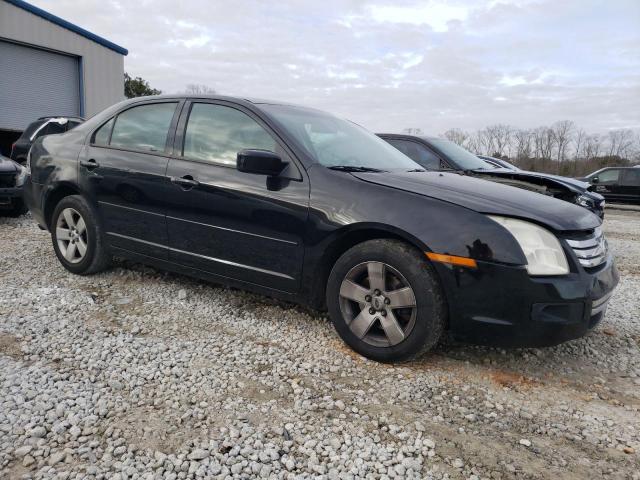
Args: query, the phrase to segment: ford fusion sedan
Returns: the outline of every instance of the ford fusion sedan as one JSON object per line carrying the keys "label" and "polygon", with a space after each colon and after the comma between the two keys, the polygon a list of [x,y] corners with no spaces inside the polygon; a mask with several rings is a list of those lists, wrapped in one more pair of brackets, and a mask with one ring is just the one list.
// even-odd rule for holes
{"label": "ford fusion sedan", "polygon": [[460,341],[509,346],[552,345],[584,335],[601,320],[619,277],[601,228],[601,220],[586,209],[542,195],[454,173],[427,171],[384,141],[355,124],[317,110],[271,102],[225,97],[162,96],[133,99],[113,106],[66,133],[37,140],[31,150],[25,196],[36,221],[50,232],[53,249],[63,267],[76,274],[91,274],[107,267],[114,255],[327,310],[341,339],[362,355],[381,361],[402,361],[429,350],[446,334]]}
{"label": "ford fusion sedan", "polygon": [[576,204],[588,209],[600,217],[604,217],[605,198],[598,193],[592,192],[589,184],[575,179],[548,174],[521,170],[506,162],[492,157],[476,156],[467,150],[448,140],[442,138],[421,136],[390,134],[379,134],[379,136],[391,144],[428,170],[454,170],[471,176],[528,190]]}

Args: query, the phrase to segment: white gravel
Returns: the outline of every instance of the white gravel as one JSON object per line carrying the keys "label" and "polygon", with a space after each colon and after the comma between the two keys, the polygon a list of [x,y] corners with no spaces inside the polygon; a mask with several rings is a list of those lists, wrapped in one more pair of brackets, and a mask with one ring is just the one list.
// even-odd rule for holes
{"label": "white gravel", "polygon": [[605,226],[623,277],[602,325],[588,337],[549,349],[506,350],[446,345],[421,361],[394,367],[368,361],[343,346],[326,317],[256,295],[207,284],[133,264],[118,264],[112,270],[89,278],[68,274],[56,261],[47,232],[39,231],[30,218],[0,219],[0,478],[109,478],[113,479],[256,478],[640,478],[640,213],[608,211]]}

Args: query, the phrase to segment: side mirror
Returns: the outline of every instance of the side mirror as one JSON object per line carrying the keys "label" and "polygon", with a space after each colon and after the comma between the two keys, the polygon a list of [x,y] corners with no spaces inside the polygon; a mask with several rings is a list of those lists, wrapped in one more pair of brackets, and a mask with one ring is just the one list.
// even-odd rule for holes
{"label": "side mirror", "polygon": [[283,171],[287,164],[278,155],[271,151],[254,149],[245,149],[237,153],[237,170],[241,172],[271,176],[277,176]]}
{"label": "side mirror", "polygon": [[590,180],[592,181],[590,182],[595,184],[599,182],[599,178],[597,176],[595,177],[594,177]]}

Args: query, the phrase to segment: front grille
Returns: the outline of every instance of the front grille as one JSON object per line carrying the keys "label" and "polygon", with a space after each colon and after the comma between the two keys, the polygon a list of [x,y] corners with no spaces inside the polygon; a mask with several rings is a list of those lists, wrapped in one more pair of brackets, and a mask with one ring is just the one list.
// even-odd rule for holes
{"label": "front grille", "polygon": [[605,261],[608,248],[608,245],[601,228],[599,227],[593,231],[593,233],[582,238],[574,239],[567,239],[567,242],[573,250],[582,266],[588,268],[597,267]]}
{"label": "front grille", "polygon": [[6,174],[8,173],[0,173],[0,188],[11,188],[15,186],[15,180],[16,174],[14,173]]}

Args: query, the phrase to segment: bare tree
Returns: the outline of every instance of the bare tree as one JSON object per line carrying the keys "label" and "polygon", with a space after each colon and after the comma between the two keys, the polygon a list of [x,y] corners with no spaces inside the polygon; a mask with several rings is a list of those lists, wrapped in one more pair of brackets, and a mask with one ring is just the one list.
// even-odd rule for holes
{"label": "bare tree", "polygon": [[[458,128],[451,128],[440,135],[476,154],[498,156],[510,159],[523,168],[532,170],[557,173],[576,176],[583,175],[603,167],[633,165],[640,162],[640,130],[619,129],[610,131],[607,135],[589,134],[583,129],[576,126],[573,121],[563,120],[548,126],[541,126],[532,130],[515,128],[509,125],[495,124],[474,132],[465,131]],[[404,129],[410,133],[415,129]]]}
{"label": "bare tree", "polygon": [[486,127],[485,131],[490,140],[489,143],[491,146],[491,150],[486,153],[499,157],[508,156],[513,129],[509,125],[501,124],[497,124]]}
{"label": "bare tree", "polygon": [[587,135],[586,131],[580,127],[576,132],[574,136],[574,142],[573,169],[573,175],[575,176],[577,173],[577,168],[578,160],[580,159],[583,148]]}
{"label": "bare tree", "polygon": [[546,161],[550,161],[552,159],[552,155],[555,143],[555,137],[552,129],[548,127],[545,126],[539,127],[533,131],[534,144],[536,153],[535,158],[540,159],[542,168],[544,168]]}
{"label": "bare tree", "polygon": [[185,93],[191,95],[211,95],[216,93],[216,90],[204,84],[188,84],[185,89]]}
{"label": "bare tree", "polygon": [[533,136],[531,130],[522,130],[514,130],[513,135],[513,142],[515,147],[516,155],[516,159],[520,161],[531,158],[532,152],[532,140]]}
{"label": "bare tree", "polygon": [[476,132],[475,134],[470,134],[470,135],[466,142],[466,148],[470,151],[476,154],[482,154],[481,148],[478,140],[478,136]]}
{"label": "bare tree", "polygon": [[585,160],[591,160],[600,156],[601,151],[602,147],[602,141],[601,137],[597,134],[588,135],[585,139],[583,150],[583,156]]}
{"label": "bare tree", "polygon": [[609,149],[608,156],[612,157],[615,156],[622,158],[627,156],[629,150],[632,146],[634,141],[633,131],[625,129],[626,130],[616,130],[610,131],[608,135],[609,145]]}
{"label": "bare tree", "polygon": [[495,152],[493,135],[486,129],[478,131],[476,136],[477,140],[477,150],[478,154],[491,155]]}
{"label": "bare tree", "polygon": [[558,172],[562,170],[562,165],[566,157],[566,151],[567,147],[572,140],[573,131],[575,127],[574,123],[569,120],[562,120],[554,123],[551,129],[553,133],[553,138],[555,143],[557,156],[557,163]]}
{"label": "bare tree", "polygon": [[469,133],[458,128],[453,128],[444,132],[443,137],[450,141],[455,143],[460,146],[465,147],[468,140],[470,136]]}

